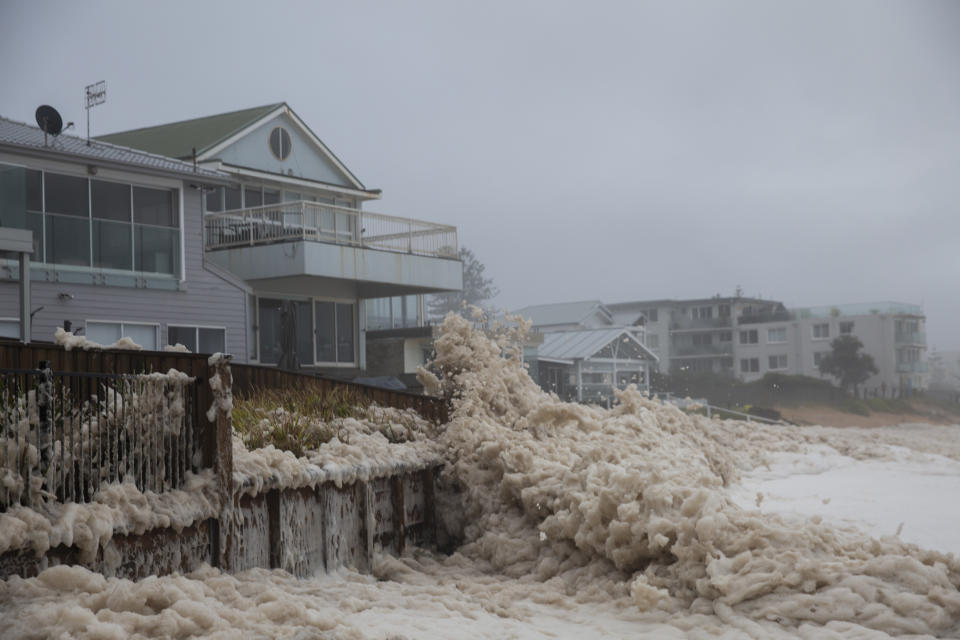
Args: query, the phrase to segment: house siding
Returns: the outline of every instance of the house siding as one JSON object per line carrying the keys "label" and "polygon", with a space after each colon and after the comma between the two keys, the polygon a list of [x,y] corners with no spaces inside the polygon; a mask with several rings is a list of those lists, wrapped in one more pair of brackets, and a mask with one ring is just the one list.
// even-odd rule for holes
{"label": "house siding", "polygon": [[[33,317],[32,340],[52,341],[55,330],[67,319],[77,328],[84,326],[87,320],[142,322],[160,325],[160,346],[166,344],[167,329],[170,324],[224,327],[226,331],[226,348],[239,362],[248,360],[247,302],[245,289],[204,268],[203,237],[199,191],[182,186],[185,279],[184,290],[174,291],[73,284],[33,280],[31,284],[32,310],[44,307]],[[18,284],[14,281],[0,281],[0,317],[17,317],[19,308]],[[74,299],[61,300],[59,293],[70,293]]]}

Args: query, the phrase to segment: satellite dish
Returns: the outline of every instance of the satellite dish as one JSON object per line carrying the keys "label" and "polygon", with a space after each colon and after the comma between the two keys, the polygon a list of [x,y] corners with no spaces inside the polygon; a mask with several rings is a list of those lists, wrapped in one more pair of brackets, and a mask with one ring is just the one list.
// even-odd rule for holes
{"label": "satellite dish", "polygon": [[35,115],[38,125],[45,133],[56,136],[60,134],[63,128],[63,122],[62,118],[55,108],[48,105],[41,105],[36,110]]}

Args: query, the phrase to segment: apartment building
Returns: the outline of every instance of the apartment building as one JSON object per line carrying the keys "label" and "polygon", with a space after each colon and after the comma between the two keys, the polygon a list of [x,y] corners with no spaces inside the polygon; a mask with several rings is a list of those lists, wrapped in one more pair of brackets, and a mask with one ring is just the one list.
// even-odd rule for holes
{"label": "apartment building", "polygon": [[605,305],[617,323],[639,323],[645,326],[646,346],[660,358],[659,371],[673,371],[706,372],[733,375],[737,372],[735,365],[737,357],[738,329],[740,322],[774,318],[787,312],[779,301],[757,298],[716,296],[709,298],[675,300],[669,299],[631,301]]}
{"label": "apartment building", "polygon": [[886,397],[902,395],[927,388],[929,384],[924,312],[921,306],[887,301],[883,302],[796,308],[776,318],[755,318],[756,322],[742,321],[738,335],[736,362],[737,374],[746,381],[757,379],[770,372],[822,377],[819,370],[820,361],[831,349],[831,340],[842,335],[854,335],[864,344],[863,351],[872,357],[879,372],[861,386],[866,394]]}

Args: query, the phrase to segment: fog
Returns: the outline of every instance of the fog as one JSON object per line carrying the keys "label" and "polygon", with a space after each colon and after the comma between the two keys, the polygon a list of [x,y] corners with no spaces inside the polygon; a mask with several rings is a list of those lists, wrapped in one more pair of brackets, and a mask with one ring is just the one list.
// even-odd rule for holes
{"label": "fog", "polygon": [[84,134],[83,86],[106,79],[108,101],[91,112],[94,135],[286,100],[364,183],[385,193],[370,210],[458,225],[461,243],[474,250],[502,292],[496,303],[504,307],[586,298],[608,301],[731,295],[736,287],[797,306],[887,300],[924,304],[928,319],[928,345],[941,349],[960,349],[957,242],[960,231],[960,5],[955,2],[758,2],[754,2],[236,3],[10,2],[0,5],[0,115],[30,123],[37,104],[52,104]]}

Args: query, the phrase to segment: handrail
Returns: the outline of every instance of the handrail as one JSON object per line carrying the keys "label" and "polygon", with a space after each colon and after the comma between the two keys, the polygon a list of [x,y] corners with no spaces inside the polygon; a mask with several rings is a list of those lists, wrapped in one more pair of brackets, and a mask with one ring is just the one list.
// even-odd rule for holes
{"label": "handrail", "polygon": [[310,240],[324,243],[364,247],[379,250],[456,259],[458,251],[456,226],[382,214],[310,201],[299,200],[205,215],[207,250],[287,242],[294,240]]}

